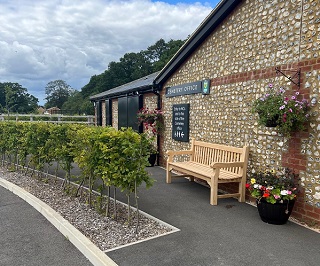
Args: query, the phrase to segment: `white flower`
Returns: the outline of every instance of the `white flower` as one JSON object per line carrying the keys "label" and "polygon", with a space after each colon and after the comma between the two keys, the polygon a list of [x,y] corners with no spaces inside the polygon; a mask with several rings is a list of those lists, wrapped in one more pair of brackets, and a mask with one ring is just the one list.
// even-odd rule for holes
{"label": "white flower", "polygon": [[259,187],[259,184],[253,184],[255,185],[252,187],[257,188]]}
{"label": "white flower", "polygon": [[288,191],[286,190],[281,190],[280,194],[283,195],[288,195]]}

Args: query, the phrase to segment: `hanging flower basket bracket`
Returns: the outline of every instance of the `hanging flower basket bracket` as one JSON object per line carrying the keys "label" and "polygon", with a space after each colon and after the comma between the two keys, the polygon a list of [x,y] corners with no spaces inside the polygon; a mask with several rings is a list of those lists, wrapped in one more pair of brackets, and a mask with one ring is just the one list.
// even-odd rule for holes
{"label": "hanging flower basket bracket", "polygon": [[[280,70],[280,68],[278,67],[275,68],[277,74],[281,74],[294,84],[300,89],[300,83],[301,69],[295,70],[286,69]],[[293,74],[292,76],[290,76],[284,72],[294,73]]]}

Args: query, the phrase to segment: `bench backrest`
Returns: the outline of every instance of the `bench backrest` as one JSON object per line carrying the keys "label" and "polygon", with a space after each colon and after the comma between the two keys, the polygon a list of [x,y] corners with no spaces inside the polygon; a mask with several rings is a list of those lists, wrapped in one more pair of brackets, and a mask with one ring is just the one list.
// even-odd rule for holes
{"label": "bench backrest", "polygon": [[[248,147],[244,146],[243,148],[239,148],[225,145],[209,143],[205,142],[197,141],[194,139],[192,139],[192,144],[191,149],[193,152],[192,157],[191,155],[190,160],[201,164],[210,165],[214,162],[245,162],[245,166],[247,164],[248,156]],[[230,168],[223,169],[234,173],[241,174],[243,169],[239,167],[234,167]]]}

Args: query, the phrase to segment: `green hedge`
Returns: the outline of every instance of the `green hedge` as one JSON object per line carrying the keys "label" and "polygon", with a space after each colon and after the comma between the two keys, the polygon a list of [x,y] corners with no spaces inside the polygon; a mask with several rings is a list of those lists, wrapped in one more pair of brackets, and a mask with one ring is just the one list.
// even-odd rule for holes
{"label": "green hedge", "polygon": [[[11,158],[11,160],[25,166],[42,171],[45,164],[50,164],[53,162],[59,162],[60,167],[66,171],[66,183],[70,181],[70,173],[73,161],[82,169],[82,175],[78,180],[85,180],[88,185],[90,190],[89,197],[89,204],[91,204],[91,193],[93,185],[97,179],[101,179],[106,187],[114,186],[127,194],[134,193],[137,199],[137,189],[144,182],[148,188],[154,183],[145,168],[149,165],[148,160],[152,140],[145,134],[139,134],[131,129],[127,129],[117,130],[111,127],[97,127],[75,124],[57,124],[37,123],[15,122],[0,122],[0,151],[2,155],[2,165],[5,158]],[[28,154],[30,159],[26,160]]]}

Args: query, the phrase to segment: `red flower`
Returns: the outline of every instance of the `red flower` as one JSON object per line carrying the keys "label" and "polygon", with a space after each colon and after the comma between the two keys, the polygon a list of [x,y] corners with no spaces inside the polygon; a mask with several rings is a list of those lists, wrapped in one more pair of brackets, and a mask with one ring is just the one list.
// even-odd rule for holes
{"label": "red flower", "polygon": [[246,188],[249,189],[250,188],[250,184],[248,183],[246,183]]}
{"label": "red flower", "polygon": [[267,198],[271,195],[270,194],[267,190],[263,195],[263,197]]}

